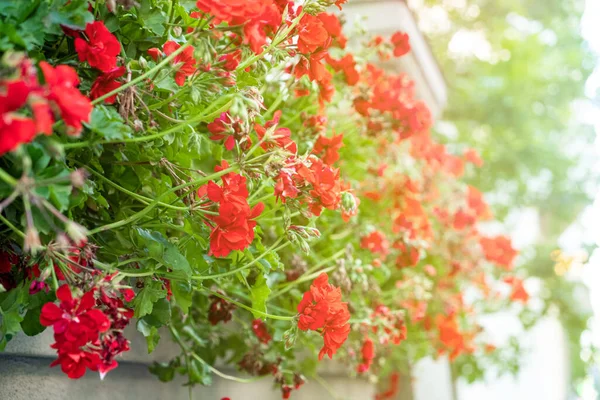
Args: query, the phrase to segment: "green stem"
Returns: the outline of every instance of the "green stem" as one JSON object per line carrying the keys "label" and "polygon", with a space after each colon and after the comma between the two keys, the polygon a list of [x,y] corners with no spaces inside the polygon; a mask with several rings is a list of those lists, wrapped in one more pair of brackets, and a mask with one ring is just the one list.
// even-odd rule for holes
{"label": "green stem", "polygon": [[14,187],[17,185],[18,181],[18,180],[13,177],[1,168],[0,169],[0,179],[1,179],[6,183],[11,186]]}
{"label": "green stem", "polygon": [[92,104],[95,105],[100,103],[104,101],[105,99],[117,94],[126,89],[140,82],[144,79],[152,75],[156,71],[158,71],[168,64],[188,47],[192,44],[188,42],[184,44],[167,57],[154,67],[149,70],[136,78],[109,92],[104,95],[99,97],[92,101]]}
{"label": "green stem", "polygon": [[[233,100],[231,99],[221,107],[210,114],[205,114],[212,107],[208,107],[203,114],[195,116],[164,131],[158,132],[154,134],[145,136],[140,136],[131,138],[123,139],[101,140],[96,142],[84,141],[83,142],[67,143],[63,144],[63,148],[68,149],[87,147],[93,144],[107,144],[128,143],[132,143],[148,141],[160,138],[167,135],[178,131],[192,124],[199,123],[197,122],[211,121],[222,113],[228,110],[233,102]],[[229,97],[227,95],[223,97]]]}
{"label": "green stem", "polygon": [[229,375],[226,374],[218,370],[209,364],[201,358],[196,354],[192,352],[192,357],[201,363],[207,366],[209,370],[220,377],[224,379],[233,381],[241,383],[249,383],[254,382],[263,378],[262,376],[257,377],[253,378],[241,378]]}
{"label": "green stem", "polygon": [[249,268],[254,265],[259,261],[270,253],[275,252],[288,246],[290,243],[289,241],[278,247],[275,247],[285,238],[281,237],[275,243],[259,256],[247,264],[243,266],[236,269],[221,273],[212,275],[195,276],[191,278],[194,280],[206,280],[219,278],[235,274],[239,272]]}
{"label": "green stem", "polygon": [[196,180],[179,185],[168,190],[160,195],[146,207],[140,211],[123,220],[118,221],[102,226],[101,226],[89,231],[89,235],[91,235],[123,226],[134,222],[143,217],[153,210],[157,206],[159,205],[161,199],[172,193],[190,186],[198,185],[219,177],[237,169],[237,164],[228,168],[212,174],[208,176],[200,178]]}
{"label": "green stem", "polygon": [[[75,163],[85,167],[87,171],[88,171],[97,177],[115,188],[120,191],[127,194],[146,205],[147,205],[153,200],[151,199],[133,192],[126,189],[122,187],[86,165],[77,161],[74,161]],[[175,206],[169,203],[159,202],[158,204],[163,207],[172,209],[176,210],[189,211],[189,207],[181,206]]]}
{"label": "green stem", "polygon": [[25,234],[10,222],[10,221],[0,214],[0,221],[2,222],[15,232],[17,235],[24,239],[25,238]]}
{"label": "green stem", "polygon": [[281,316],[269,314],[252,308],[234,300],[215,291],[207,289],[204,289],[209,292],[215,296],[227,301],[237,306],[253,313],[261,316],[265,318],[279,320],[288,321],[292,321],[297,318],[294,316]]}

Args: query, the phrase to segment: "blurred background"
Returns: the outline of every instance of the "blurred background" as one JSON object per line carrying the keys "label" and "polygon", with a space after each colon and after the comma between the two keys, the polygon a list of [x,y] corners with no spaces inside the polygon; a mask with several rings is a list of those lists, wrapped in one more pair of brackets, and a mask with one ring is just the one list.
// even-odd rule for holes
{"label": "blurred background", "polygon": [[[596,351],[600,343],[600,252],[596,247],[600,242],[600,196],[598,189],[600,141],[597,134],[600,130],[600,63],[600,0],[497,0],[411,0],[406,3],[429,46],[446,85],[447,100],[434,128],[438,135],[454,143],[463,143],[478,150],[486,162],[472,182],[483,191],[503,225],[483,227],[490,233],[509,233],[520,252],[518,269],[526,269],[530,277],[524,285],[532,297],[527,307],[516,305],[508,312],[496,313],[492,310],[480,322],[491,334],[493,343],[514,345],[515,352],[524,356],[520,362],[511,363],[509,357],[498,361],[498,365],[479,365],[468,360],[451,366],[442,361],[426,361],[414,369],[414,397],[419,400],[432,399],[472,400],[479,399],[600,399],[600,366]],[[432,374],[453,390],[432,390]]]}

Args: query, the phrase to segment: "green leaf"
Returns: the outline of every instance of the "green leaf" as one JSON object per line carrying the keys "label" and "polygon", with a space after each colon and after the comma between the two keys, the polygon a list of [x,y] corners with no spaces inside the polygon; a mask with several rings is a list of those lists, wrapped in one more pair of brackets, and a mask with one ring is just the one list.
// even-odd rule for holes
{"label": "green leaf", "polygon": [[99,105],[93,108],[90,122],[83,124],[90,130],[97,135],[105,139],[113,140],[126,138],[131,136],[131,128],[123,120],[115,108]]}
{"label": "green leaf", "polygon": [[190,374],[189,378],[191,383],[198,383],[205,386],[208,386],[212,384],[212,372],[207,364],[199,361],[196,359],[192,359],[190,367]]}
{"label": "green leaf", "polygon": [[[267,282],[263,274],[260,274],[251,289],[251,294],[252,308],[261,312],[266,313],[266,302],[272,290],[268,287]],[[257,318],[261,317],[261,315],[253,312],[254,317]]]}
{"label": "green leaf", "polygon": [[43,24],[47,33],[57,34],[62,34],[61,25],[74,29],[84,29],[87,23],[90,23],[94,21],[94,17],[88,10],[88,0],[53,0],[51,3],[51,7],[49,12],[43,20]]}
{"label": "green leaf", "polygon": [[168,382],[172,381],[175,375],[175,369],[172,363],[161,363],[155,362],[149,367],[149,371],[153,374],[156,375],[161,382]]}
{"label": "green leaf", "polygon": [[138,293],[133,302],[134,308],[134,317],[139,318],[152,313],[155,304],[160,299],[165,298],[167,294],[166,290],[162,288],[162,282],[154,281],[150,279],[146,279],[144,288]]}
{"label": "green leaf", "polygon": [[168,21],[165,20],[167,19],[166,14],[159,10],[154,10],[148,15],[143,17],[143,21],[146,27],[154,33],[159,36],[163,36],[165,32],[165,28],[164,24]]}
{"label": "green leaf", "polygon": [[176,303],[181,309],[183,313],[187,314],[192,303],[192,291],[191,286],[189,283],[178,281],[171,281],[171,287]]}
{"label": "green leaf", "polygon": [[23,320],[20,325],[24,333],[29,336],[34,336],[44,331],[46,328],[45,326],[41,325],[40,320],[41,308],[35,308],[27,311]]}
{"label": "green leaf", "polygon": [[161,298],[154,303],[153,309],[151,314],[144,317],[144,320],[148,323],[153,326],[159,327],[166,324],[170,321],[171,315],[171,306],[169,301],[165,298]]}
{"label": "green leaf", "polygon": [[180,271],[184,273],[187,278],[191,275],[192,271],[188,261],[180,252],[177,247],[168,241],[160,232],[154,231],[150,231],[140,228],[136,228],[137,233],[142,240],[142,244],[146,247],[149,256],[175,271]]}
{"label": "green leaf", "polygon": [[149,354],[153,352],[160,340],[160,336],[158,333],[158,328],[147,323],[144,319],[139,319],[136,325],[137,330],[145,337],[147,344],[148,352]]}

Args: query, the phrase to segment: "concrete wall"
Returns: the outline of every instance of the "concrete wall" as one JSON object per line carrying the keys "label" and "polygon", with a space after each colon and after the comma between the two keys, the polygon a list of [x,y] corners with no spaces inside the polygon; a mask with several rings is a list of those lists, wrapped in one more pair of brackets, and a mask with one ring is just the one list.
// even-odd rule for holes
{"label": "concrete wall", "polygon": [[[179,399],[188,399],[188,388],[183,386],[185,380],[180,378],[168,383],[162,383],[148,371],[148,364],[154,361],[167,361],[174,355],[179,354],[179,349],[169,339],[169,334],[165,333],[154,354],[148,355],[143,337],[133,329],[128,329],[127,335],[132,341],[132,349],[119,360],[121,366],[107,374],[104,380],[100,380],[99,375],[88,371],[82,380],[69,380],[58,367],[50,368],[49,365],[56,356],[49,346],[52,342],[52,330],[47,330],[42,334],[33,338],[22,335],[16,337],[9,343],[5,352],[0,354],[0,400],[38,400],[45,399],[78,400],[82,399],[99,400],[119,400],[142,399],[146,400]],[[232,400],[258,399],[265,400],[281,400],[280,390],[273,390],[271,376],[252,383],[239,383],[213,376],[213,385],[209,387],[196,387],[193,391],[195,399],[208,400],[219,400],[223,397],[228,397]],[[375,391],[374,386],[361,379],[353,380],[347,378],[341,366],[324,360],[320,375],[336,393],[339,399],[358,400],[373,399]],[[309,380],[299,391],[293,394],[293,399],[300,400],[331,399],[332,397],[325,388],[313,380]],[[236,376],[241,376],[240,372],[224,369],[223,372]]]}

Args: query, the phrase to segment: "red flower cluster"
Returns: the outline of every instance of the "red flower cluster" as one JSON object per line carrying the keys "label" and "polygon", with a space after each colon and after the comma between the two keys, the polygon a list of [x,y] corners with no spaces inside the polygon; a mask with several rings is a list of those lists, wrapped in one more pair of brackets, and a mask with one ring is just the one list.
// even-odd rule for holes
{"label": "red flower cluster", "polygon": [[511,240],[505,236],[498,236],[493,238],[481,237],[479,241],[484,253],[485,258],[489,261],[493,262],[507,270],[511,270],[513,265],[514,260],[518,254],[518,251],[513,248]]}
{"label": "red flower cluster", "polygon": [[391,38],[391,42],[394,48],[393,53],[395,57],[400,57],[406,54],[410,51],[411,47],[409,41],[409,37],[407,33],[401,32],[395,32]]}
{"label": "red flower cluster", "polygon": [[[222,176],[222,187],[212,181],[198,189],[198,195],[201,199],[206,196],[212,201],[219,204],[219,215],[210,218],[214,225],[210,237],[210,244],[209,255],[220,257],[225,257],[235,250],[242,250],[248,247],[254,239],[255,218],[259,216],[264,208],[264,204],[260,203],[251,208],[247,201],[248,191],[246,184],[246,178],[238,174],[231,172]],[[224,161],[214,169],[218,171],[229,168],[228,162]]]}
{"label": "red flower cluster", "polygon": [[334,59],[328,55],[326,56],[326,60],[329,65],[337,72],[342,71],[344,74],[346,82],[349,86],[353,86],[357,84],[360,78],[358,71],[356,69],[356,63],[352,54],[346,54],[342,59],[338,60]]}
{"label": "red flower cluster", "polygon": [[321,135],[317,140],[313,148],[313,153],[319,155],[324,162],[329,165],[333,165],[340,157],[338,151],[343,145],[343,134],[335,135],[331,138]]}
{"label": "red flower cluster", "polygon": [[[88,291],[80,297],[74,297],[68,285],[64,284],[56,291],[60,306],[53,303],[46,303],[42,308],[40,319],[41,324],[45,326],[53,326],[55,343],[51,347],[57,350],[58,358],[50,366],[61,364],[62,371],[74,380],[84,375],[87,369],[100,372],[102,376],[117,365],[114,357],[124,351],[129,350],[129,343],[122,335],[122,331],[133,315],[133,311],[123,306],[123,302],[113,293],[100,289],[100,299],[95,299],[95,289]],[[133,292],[127,291],[127,297],[131,300]]]}
{"label": "red flower cluster", "polygon": [[79,37],[75,38],[75,48],[79,57],[79,61],[87,61],[89,65],[103,72],[108,72],[112,70],[116,67],[117,57],[121,49],[121,45],[115,36],[111,34],[102,21],[97,21],[87,24],[84,32],[86,39]]}
{"label": "red flower cluster", "polygon": [[[209,298],[211,301],[209,308],[208,315],[208,320],[213,326],[218,324],[220,322],[226,323],[230,321],[232,317],[232,312],[237,307],[233,304],[228,302],[220,297],[212,294]],[[222,294],[224,293],[218,291]]]}
{"label": "red flower cluster", "polygon": [[[269,150],[276,147],[281,148],[291,153],[296,154],[297,150],[297,145],[291,138],[291,131],[287,128],[277,127],[282,113],[281,110],[275,112],[272,120],[266,122],[264,127],[258,124],[253,125],[259,139],[264,142],[260,146],[265,150]],[[269,131],[273,132],[268,134]]]}
{"label": "red flower cluster", "polygon": [[369,370],[375,356],[374,348],[374,344],[372,340],[367,337],[364,341],[361,350],[362,359],[362,363],[357,367],[357,373],[363,373]]}
{"label": "red flower cluster", "polygon": [[341,301],[341,290],[328,283],[328,274],[322,273],[313,282],[309,291],[305,292],[302,300],[299,304],[297,308],[300,315],[298,322],[299,329],[304,330],[321,330],[324,340],[324,345],[319,354],[320,361],[326,353],[331,358],[346,340],[350,331],[350,325],[349,323],[350,315],[347,304]]}
{"label": "red flower cluster", "polygon": [[371,315],[372,327],[372,332],[378,336],[379,343],[386,345],[391,342],[396,345],[407,339],[407,329],[402,311],[392,311],[387,307],[379,304]]}
{"label": "red flower cluster", "polygon": [[[187,77],[193,75],[197,68],[197,63],[194,57],[194,52],[195,50],[193,46],[189,46],[180,53],[174,57],[172,61],[176,68],[175,81],[178,86],[183,86]],[[182,46],[174,41],[166,41],[163,46],[163,51],[166,56],[170,55]],[[156,62],[161,55],[160,49],[156,48],[152,48],[148,50],[148,53]]]}
{"label": "red flower cluster", "polygon": [[312,213],[318,217],[321,213],[323,208],[334,210],[337,209],[341,201],[341,183],[339,177],[339,169],[335,169],[326,164],[321,160],[317,158],[311,158],[309,167],[303,164],[298,169],[298,173],[303,180],[311,186],[309,193],[311,197],[309,201],[309,206]]}
{"label": "red flower cluster", "polygon": [[451,361],[455,359],[460,355],[464,353],[469,354],[475,351],[472,341],[474,334],[460,331],[458,325],[456,312],[449,315],[438,315],[435,320],[439,334],[439,339],[445,348],[440,349],[438,353],[442,354],[449,351],[449,357]]}
{"label": "red flower cluster", "polygon": [[214,17],[214,23],[226,22],[231,26],[243,25],[243,31],[244,35],[243,42],[249,45],[253,52],[258,54],[262,52],[262,46],[267,43],[267,34],[276,31],[281,24],[282,16],[281,12],[278,8],[273,0],[259,0],[251,1],[229,0],[198,0],[196,4],[200,10]]}
{"label": "red flower cluster", "polygon": [[255,319],[252,323],[252,329],[254,333],[261,343],[268,344],[272,339],[272,338],[267,329],[267,327],[265,323],[260,319]]}
{"label": "red flower cluster", "polygon": [[361,248],[366,249],[370,251],[375,254],[385,257],[389,254],[390,244],[386,237],[384,233],[376,230],[361,238]]}
{"label": "red flower cluster", "polygon": [[[51,135],[55,116],[55,112],[61,116],[68,129],[68,133],[72,135],[79,135],[82,129],[82,121],[89,121],[92,108],[89,100],[79,92],[77,88],[79,81],[77,74],[73,68],[63,65],[54,68],[44,61],[40,64],[45,80],[45,84],[41,85],[38,81],[36,70],[28,59],[21,59],[16,66],[15,78],[0,79],[0,155],[16,149],[20,144],[31,142],[37,134],[41,133]],[[30,108],[33,117],[26,117],[16,112],[25,107]]]}
{"label": "red flower cluster", "polygon": [[397,132],[399,139],[404,139],[417,135],[427,137],[426,133],[432,124],[430,111],[424,103],[416,99],[415,94],[414,82],[405,74],[389,75],[372,64],[368,64],[361,83],[361,95],[354,100],[354,106],[357,112],[366,117],[370,117],[368,128],[375,133],[387,128]]}
{"label": "red flower cluster", "polygon": [[507,276],[502,280],[511,286],[511,290],[510,299],[513,301],[519,301],[526,304],[529,299],[529,295],[523,285],[523,280],[513,276]]}
{"label": "red flower cluster", "polygon": [[[126,70],[125,66],[121,66],[113,69],[97,77],[97,78],[92,85],[89,95],[92,100],[98,98],[119,88],[123,84],[116,80],[121,77],[125,74]],[[103,100],[107,104],[114,104],[117,95],[115,94]]]}

